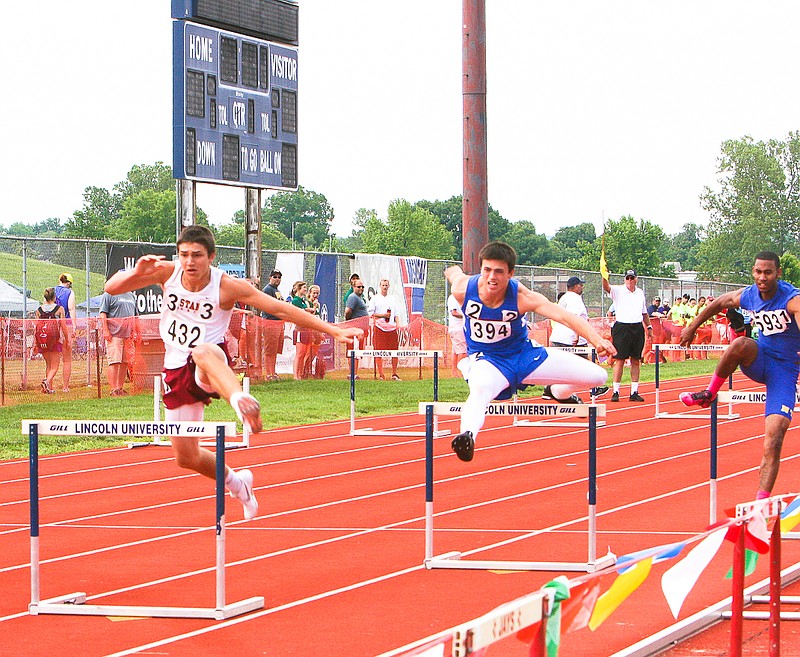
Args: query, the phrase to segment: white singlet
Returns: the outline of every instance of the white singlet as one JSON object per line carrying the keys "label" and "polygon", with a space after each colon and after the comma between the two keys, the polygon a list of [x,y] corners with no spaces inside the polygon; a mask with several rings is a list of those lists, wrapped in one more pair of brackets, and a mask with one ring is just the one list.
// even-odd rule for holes
{"label": "white singlet", "polygon": [[176,259],[174,272],[162,287],[164,291],[159,328],[160,335],[165,345],[164,369],[182,368],[193,348],[202,343],[221,344],[228,329],[233,309],[225,310],[220,307],[220,284],[223,274],[222,270],[215,267],[210,268],[211,275],[209,284],[200,292],[191,292],[185,289],[182,284],[183,270]]}

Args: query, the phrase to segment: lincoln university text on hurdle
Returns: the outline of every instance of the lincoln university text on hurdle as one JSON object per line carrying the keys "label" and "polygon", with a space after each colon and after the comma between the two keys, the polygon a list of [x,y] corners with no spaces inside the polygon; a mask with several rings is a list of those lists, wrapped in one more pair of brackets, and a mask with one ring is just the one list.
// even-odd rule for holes
{"label": "lincoln university text on hurdle", "polygon": [[[177,436],[181,434],[181,423],[155,422],[126,422],[88,421],[82,422],[78,421],[68,425],[53,422],[48,425],[48,431],[74,431],[74,435],[130,435],[134,436],[151,435]],[[184,429],[184,433],[189,432],[200,434],[208,433],[201,427],[189,427]]]}

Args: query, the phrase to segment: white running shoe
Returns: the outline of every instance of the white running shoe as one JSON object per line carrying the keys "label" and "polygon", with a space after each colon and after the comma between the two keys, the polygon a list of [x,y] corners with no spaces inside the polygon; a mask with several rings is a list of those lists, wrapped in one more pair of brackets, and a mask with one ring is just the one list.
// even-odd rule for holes
{"label": "white running shoe", "polygon": [[241,483],[241,486],[237,494],[230,490],[230,495],[238,499],[243,504],[244,515],[245,519],[249,520],[255,518],[258,512],[258,503],[254,494],[253,487],[253,475],[250,469],[242,469],[236,473]]}
{"label": "white running shoe", "polygon": [[234,409],[242,423],[247,425],[250,432],[255,433],[260,432],[263,426],[260,411],[260,404],[252,395],[243,394],[236,399],[233,405]]}

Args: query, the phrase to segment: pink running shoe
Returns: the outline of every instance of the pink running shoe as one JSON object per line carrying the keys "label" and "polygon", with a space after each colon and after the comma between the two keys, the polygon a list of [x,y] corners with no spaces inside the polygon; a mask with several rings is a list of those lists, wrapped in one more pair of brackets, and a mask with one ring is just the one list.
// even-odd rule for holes
{"label": "pink running shoe", "polygon": [[256,433],[262,430],[262,420],[260,412],[260,404],[254,397],[245,394],[238,397],[234,403],[234,409],[242,422],[247,425],[251,433]]}
{"label": "pink running shoe", "polygon": [[709,408],[715,397],[709,390],[704,390],[697,393],[683,392],[678,396],[685,406],[699,406],[702,408]]}

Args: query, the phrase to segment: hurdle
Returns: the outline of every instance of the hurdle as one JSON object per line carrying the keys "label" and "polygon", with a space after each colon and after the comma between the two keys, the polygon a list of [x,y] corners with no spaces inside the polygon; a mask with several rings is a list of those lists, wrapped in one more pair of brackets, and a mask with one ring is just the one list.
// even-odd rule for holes
{"label": "hurdle", "polygon": [[782,596],[780,515],[785,507],[784,496],[775,496],[766,499],[736,505],[736,518],[745,524],[755,519],[756,515],[763,516],[764,520],[775,519],[769,540],[770,556],[769,595],[754,595],[749,598],[750,603],[769,604],[769,611],[745,611],[745,595],[744,591],[745,571],[745,530],[740,531],[734,547],[734,561],[732,571],[732,593],[730,610],[722,612],[721,616],[731,620],[730,645],[729,654],[733,657],[741,657],[743,645],[743,623],[744,619],[769,621],[769,657],[777,657],[780,653],[780,621],[785,620],[800,620],[800,612],[788,612],[780,610],[782,604],[800,604],[800,596]]}
{"label": "hurdle", "polygon": [[[685,347],[675,344],[653,344],[655,355],[655,418],[703,419],[711,418],[709,413],[695,412],[688,412],[670,413],[665,411],[661,411],[660,402],[660,351],[686,351],[690,350],[701,351],[725,351],[729,345],[717,345],[713,344],[693,345]],[[729,404],[727,414],[718,416],[724,419],[736,419],[740,416],[733,412],[732,404]],[[732,389],[733,383],[733,378],[731,374],[728,381],[729,389]]]}
{"label": "hurdle", "polygon": [[[419,357],[421,363],[422,358],[433,358],[433,393],[434,401],[438,401],[439,367],[439,358],[443,352],[436,350],[423,351],[409,350],[377,350],[373,349],[363,350],[356,349],[347,351],[350,362],[350,436],[374,435],[389,436],[425,436],[425,431],[376,430],[369,427],[356,429],[356,408],[355,361],[356,357],[391,358]],[[434,430],[435,435],[439,437],[449,435],[450,430],[438,430],[438,423]]]}
{"label": "hurdle", "polygon": [[[156,424],[162,422],[161,418],[162,396],[162,378],[160,374],[153,377],[153,420]],[[171,446],[171,442],[169,439],[159,435],[154,435],[151,440],[145,441],[127,441],[126,445],[130,448],[149,446]],[[226,441],[225,448],[230,449],[245,448],[250,446],[250,431],[247,425],[243,424],[242,438],[238,441]],[[249,395],[250,389],[250,378],[245,376],[242,382],[243,392]],[[199,443],[205,447],[212,447],[216,445],[215,441],[207,439]],[[236,435],[235,431],[232,435]]]}
{"label": "hurdle", "polygon": [[[563,427],[588,427],[588,421],[574,421],[557,417],[546,419],[532,420],[520,419],[516,415],[513,419],[513,426],[553,426],[555,425]],[[596,352],[594,348],[589,346],[572,346],[570,347],[547,347],[547,349],[557,349],[568,353],[581,354],[585,354],[591,356],[591,361],[596,363]],[[605,419],[597,420],[597,426],[605,426]],[[514,403],[518,403],[518,396],[516,393],[513,399]],[[592,404],[596,398],[592,396]]]}
{"label": "hurdle", "polygon": [[592,572],[613,565],[617,557],[609,550],[605,556],[596,558],[596,492],[597,466],[596,462],[597,440],[596,436],[597,418],[605,416],[605,405],[513,404],[503,403],[491,403],[487,410],[487,415],[500,416],[533,415],[589,417],[588,430],[589,437],[588,454],[588,545],[586,562],[509,561],[505,560],[479,560],[461,559],[461,552],[452,552],[434,557],[434,525],[433,488],[434,474],[433,463],[434,419],[435,415],[456,416],[461,414],[462,404],[443,402],[420,402],[418,413],[425,416],[426,429],[425,544],[424,566],[428,569],[453,569]]}
{"label": "hurdle", "polygon": [[[222,620],[264,607],[264,597],[254,597],[231,604],[225,604],[225,435],[235,435],[236,425],[232,422],[213,423],[207,422],[148,423],[132,421],[39,419],[41,420],[22,420],[22,433],[29,436],[31,590],[30,615],[54,614],[59,615],[154,617],[173,618],[200,618]],[[40,435],[138,435],[145,430],[157,435],[180,436],[214,436],[217,449],[216,468],[216,555],[215,608],[85,604],[87,597],[85,592],[72,593],[45,600],[40,599],[40,574],[39,541],[40,537],[38,452]]]}
{"label": "hurdle", "polygon": [[[755,403],[764,404],[766,400],[766,392],[746,391],[720,391],[711,406],[710,441],[710,492],[709,513],[710,523],[713,524],[717,519],[717,488],[718,466],[718,416],[717,411],[718,403],[727,403],[729,406],[734,403]],[[783,539],[794,540],[800,539],[800,532],[789,532],[784,535]],[[800,403],[800,394],[796,393],[796,412]]]}

